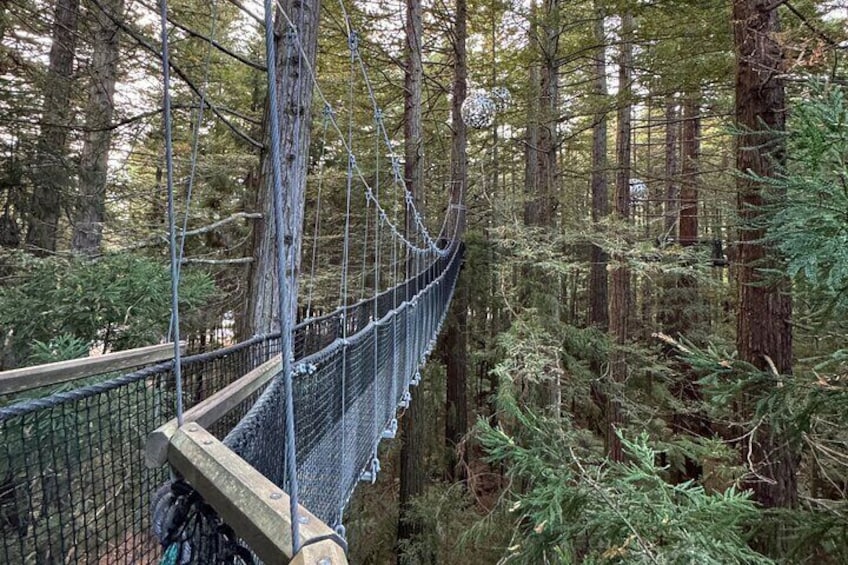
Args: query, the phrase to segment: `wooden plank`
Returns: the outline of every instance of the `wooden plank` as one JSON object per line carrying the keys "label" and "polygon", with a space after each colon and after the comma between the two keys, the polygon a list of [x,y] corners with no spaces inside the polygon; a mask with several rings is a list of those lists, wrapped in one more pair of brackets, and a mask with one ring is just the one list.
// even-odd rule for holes
{"label": "wooden plank", "polygon": [[[216,511],[265,563],[286,564],[292,561],[291,517],[289,511],[290,499],[287,495],[197,423],[190,423],[178,429],[173,436],[168,449],[168,460],[180,474]],[[332,535],[333,531],[302,506],[299,511],[301,544],[311,539]],[[348,562],[341,549],[329,553],[330,549],[316,542],[315,552],[332,560],[323,563],[319,560],[295,562],[328,565],[344,565]],[[311,557],[313,550],[304,551],[306,557]]]}
{"label": "wooden plank", "polygon": [[[0,372],[0,394],[16,393],[40,387],[62,383],[87,377],[165,361],[173,357],[173,344],[169,343],[106,354],[101,356],[64,361]],[[185,351],[185,343],[181,343],[181,349]]]}
{"label": "wooden plank", "polygon": [[[209,427],[228,413],[278,374],[281,367],[281,356],[277,355],[232,383],[191,408],[184,413],[184,423],[195,422],[203,427]],[[172,419],[149,434],[145,447],[145,461],[148,467],[154,468],[162,465],[167,461],[168,444],[178,428],[176,419]]]}
{"label": "wooden plank", "polygon": [[331,540],[324,540],[319,542],[302,547],[296,556],[290,561],[290,565],[339,565],[347,563],[347,559],[343,549],[338,544]]}

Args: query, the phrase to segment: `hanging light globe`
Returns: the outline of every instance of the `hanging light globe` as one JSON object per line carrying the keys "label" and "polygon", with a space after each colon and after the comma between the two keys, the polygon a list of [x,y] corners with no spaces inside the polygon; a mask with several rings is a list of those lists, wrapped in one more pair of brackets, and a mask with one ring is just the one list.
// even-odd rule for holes
{"label": "hanging light globe", "polygon": [[497,112],[503,112],[508,108],[511,102],[511,93],[505,86],[499,86],[492,89],[490,93],[490,96],[494,103]]}
{"label": "hanging light globe", "polygon": [[469,127],[476,129],[483,129],[489,127],[493,124],[496,111],[495,103],[485,92],[476,92],[468,96],[463,103],[461,107],[461,116],[465,124]]}

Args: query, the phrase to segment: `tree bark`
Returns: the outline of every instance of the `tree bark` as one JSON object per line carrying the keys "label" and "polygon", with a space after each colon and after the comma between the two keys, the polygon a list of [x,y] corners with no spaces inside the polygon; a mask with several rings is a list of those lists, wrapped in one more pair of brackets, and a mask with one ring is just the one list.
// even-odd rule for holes
{"label": "tree bark", "polygon": [[[306,70],[307,64],[315,68],[320,7],[320,0],[283,0],[283,8],[297,27],[297,32],[303,51],[286,40],[290,31],[286,21],[277,14],[276,23],[277,87],[281,104],[279,109],[281,170],[285,204],[283,233],[285,238],[288,290],[292,298],[291,320],[295,320],[301,259],[302,236],[309,149],[311,137],[311,112],[314,81]],[[281,326],[278,313],[279,287],[275,233],[272,178],[268,152],[263,151],[262,177],[257,205],[264,217],[255,224],[253,238],[253,259],[248,276],[247,309],[248,330],[254,335],[278,330]],[[265,137],[267,146],[273,133],[266,128]]]}
{"label": "tree bark", "polygon": [[697,93],[688,93],[684,100],[682,121],[683,125],[682,144],[682,180],[680,192],[679,231],[679,243],[683,246],[690,246],[698,244],[699,220],[698,216],[700,136],[700,110]]}
{"label": "tree bark", "polygon": [[77,36],[77,25],[79,9],[79,0],[57,0],[55,5],[51,49],[49,56],[49,65],[43,91],[44,96],[41,131],[36,145],[35,169],[33,173],[34,189],[28,208],[29,212],[26,244],[36,255],[45,255],[56,251],[58,232],[58,223],[63,197],[67,196],[69,173],[70,169],[67,162],[67,137],[70,118],[70,100]]}
{"label": "tree bark", "polygon": [[96,13],[96,27],[93,52],[90,67],[90,93],[85,112],[86,133],[84,137],[79,169],[79,198],[75,212],[72,242],[72,251],[92,256],[98,253],[101,245],[105,206],[108,163],[112,134],[111,124],[114,108],[113,102],[119,57],[120,28],[113,19],[122,17],[124,9],[124,0],[104,0],[102,10],[92,8]]}
{"label": "tree bark", "polygon": [[[422,138],[422,102],[423,68],[421,47],[422,29],[422,10],[420,0],[406,0],[406,58],[404,104],[405,165],[404,170],[406,186],[416,205],[422,200],[423,192],[421,152]],[[410,513],[412,500],[424,492],[424,456],[423,447],[425,436],[423,405],[423,385],[413,395],[403,420],[401,431],[399,515],[397,541],[411,541],[421,529],[419,524]],[[413,216],[407,208],[406,221],[407,237],[411,237],[415,230]],[[407,276],[414,274],[415,262],[410,256],[407,261]],[[401,556],[400,549],[398,555],[400,562]]]}
{"label": "tree bark", "polygon": [[[785,97],[783,71],[783,55],[778,36],[780,30],[778,14],[773,2],[765,0],[734,0],[732,19],[736,50],[736,122],[741,133],[737,138],[737,167],[739,171],[766,178],[778,175],[778,168],[786,157],[781,134],[785,127]],[[791,317],[792,307],[789,282],[785,277],[767,273],[766,269],[783,270],[777,250],[763,242],[764,230],[757,224],[767,197],[778,198],[780,194],[767,194],[773,188],[746,175],[738,175],[737,180],[737,211],[743,226],[738,235],[738,307],[736,344],[740,360],[750,363],[762,371],[772,372],[771,364],[782,375],[792,374],[792,338]],[[766,423],[759,426],[743,449],[749,449],[755,472],[769,480],[755,478],[748,483],[756,501],[765,507],[793,507],[798,503],[797,480],[798,459],[795,448],[782,430]],[[744,420],[751,419],[756,401],[766,390],[751,390],[741,408]]]}
{"label": "tree bark", "polygon": [[677,106],[674,96],[672,95],[666,99],[665,120],[665,173],[666,181],[664,227],[664,238],[673,240],[677,238],[677,229],[679,213],[679,203],[680,187],[678,183],[679,163],[678,154],[679,156],[678,139],[679,123],[677,119]]}
{"label": "tree bark", "polygon": [[[448,481],[465,478],[464,470],[457,468],[458,461],[457,448],[468,430],[467,385],[468,366],[466,333],[468,313],[467,287],[461,274],[453,299],[445,333],[442,340],[442,357],[446,367],[445,443],[448,453],[445,475]],[[452,101],[451,204],[461,205],[467,180],[467,157],[466,153],[467,135],[466,127],[461,117],[461,106],[467,95],[467,53],[466,49],[467,27],[467,0],[456,0],[454,32],[454,75]],[[462,221],[461,212],[457,210],[456,238],[461,237]]]}
{"label": "tree bark", "polygon": [[[593,129],[591,190],[592,202],[592,221],[597,223],[609,214],[607,171],[607,114],[606,52],[603,8],[596,7],[596,21],[594,27],[594,38],[598,46],[595,54],[592,90],[599,105]],[[591,251],[590,279],[589,288],[590,295],[589,314],[589,324],[606,331],[609,325],[608,299],[607,254],[600,246],[593,245]]]}
{"label": "tree bark", "polygon": [[541,25],[534,26],[539,35],[538,40],[540,47],[541,63],[539,77],[538,115],[531,118],[538,124],[534,126],[536,138],[534,147],[530,148],[536,160],[535,166],[532,170],[529,198],[525,207],[525,223],[530,226],[551,227],[555,225],[557,170],[557,125],[559,98],[557,56],[560,33],[558,5],[558,0],[544,0],[541,16]]}
{"label": "tree bark", "polygon": [[[633,16],[629,11],[622,14],[621,29],[621,43],[619,57],[619,98],[618,127],[616,143],[617,165],[615,200],[615,214],[618,221],[629,222],[630,212],[631,142],[632,48]],[[614,257],[615,261],[611,274],[609,303],[610,313],[610,335],[612,342],[610,357],[610,377],[614,388],[621,388],[627,377],[627,362],[623,347],[628,342],[629,328],[631,284],[629,268],[624,257]],[[608,402],[607,453],[611,460],[618,461],[623,460],[622,445],[615,432],[625,423],[618,398],[619,390],[611,390]]]}

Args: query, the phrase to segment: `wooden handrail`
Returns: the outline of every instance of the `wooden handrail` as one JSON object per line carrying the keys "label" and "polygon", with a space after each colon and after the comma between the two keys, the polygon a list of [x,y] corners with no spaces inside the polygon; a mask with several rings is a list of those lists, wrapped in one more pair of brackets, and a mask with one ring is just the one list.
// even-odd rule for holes
{"label": "wooden handrail", "polygon": [[[143,365],[148,365],[173,358],[173,343],[150,346],[106,354],[101,356],[63,361],[5,371],[0,372],[0,395],[17,393],[36,388],[62,383],[96,375],[114,372]],[[181,349],[185,351],[185,343],[181,342]]]}
{"label": "wooden handrail", "polygon": [[[180,475],[187,481],[250,548],[264,563],[307,565],[347,565],[347,560],[343,548],[332,540],[334,531],[303,507],[299,507],[300,538],[303,549],[295,556],[292,551],[290,497],[197,423],[189,423],[176,430],[169,443],[168,460]],[[321,540],[311,545],[309,540]]]}
{"label": "wooden handrail", "polygon": [[[194,422],[203,427],[208,428],[236,407],[278,374],[281,369],[281,356],[277,355],[232,383],[191,408],[184,413],[184,423]],[[155,468],[164,464],[167,460],[168,446],[178,427],[176,419],[172,419],[149,434],[145,447],[145,461],[148,467]]]}

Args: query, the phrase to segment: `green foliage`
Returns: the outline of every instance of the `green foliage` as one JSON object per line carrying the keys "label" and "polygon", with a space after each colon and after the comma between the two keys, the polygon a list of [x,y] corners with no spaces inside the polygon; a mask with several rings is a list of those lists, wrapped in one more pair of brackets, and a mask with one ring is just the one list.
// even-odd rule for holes
{"label": "green foliage", "polygon": [[[36,362],[78,355],[84,345],[97,343],[115,350],[125,349],[157,342],[165,335],[170,314],[170,272],[160,263],[144,257],[128,254],[110,255],[96,261],[57,257],[41,259],[22,253],[11,253],[4,256],[5,283],[0,290],[0,331],[10,339],[11,351],[16,358]],[[188,313],[185,324],[190,327],[192,320],[191,311],[200,308],[215,294],[214,282],[205,273],[184,269],[181,284],[181,308]]]}
{"label": "green foliage", "polygon": [[509,410],[519,425],[515,436],[482,421],[478,425],[482,441],[492,461],[507,465],[513,486],[511,511],[515,516],[515,542],[510,548],[510,561],[526,563],[770,563],[768,559],[751,550],[746,543],[746,527],[757,518],[758,512],[746,494],[731,488],[722,493],[709,494],[699,485],[689,482],[673,485],[663,479],[663,469],[656,464],[659,454],[651,445],[645,433],[632,440],[622,437],[627,463],[615,463],[600,457],[586,433],[513,406]]}
{"label": "green foliage", "polygon": [[38,340],[34,340],[31,347],[32,352],[28,360],[29,364],[41,364],[80,358],[87,356],[90,347],[90,343],[82,339],[76,337],[70,334],[62,334],[46,343]]}
{"label": "green foliage", "polygon": [[780,177],[767,181],[775,191],[775,198],[769,207],[768,238],[786,257],[788,274],[800,283],[799,291],[806,291],[816,303],[843,313],[848,309],[848,105],[844,88],[837,85],[825,85],[813,83],[793,106],[787,137],[787,163]]}

